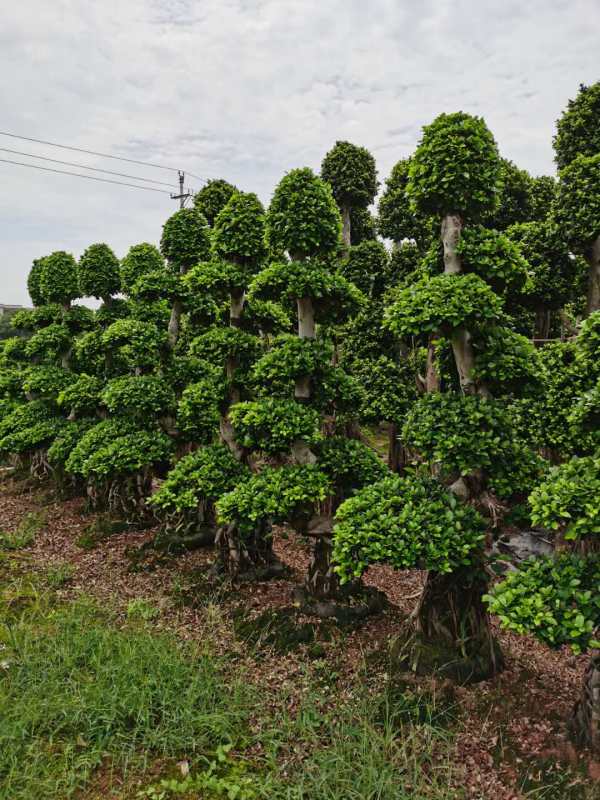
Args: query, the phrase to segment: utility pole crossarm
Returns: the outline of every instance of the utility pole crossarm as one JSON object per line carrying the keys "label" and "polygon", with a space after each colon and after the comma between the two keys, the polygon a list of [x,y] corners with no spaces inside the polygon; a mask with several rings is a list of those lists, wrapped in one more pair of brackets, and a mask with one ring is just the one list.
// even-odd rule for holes
{"label": "utility pole crossarm", "polygon": [[184,208],[186,200],[191,196],[191,192],[184,192],[184,186],[185,172],[178,169],[179,189],[179,194],[171,194],[171,199],[178,199],[180,202],[180,208]]}

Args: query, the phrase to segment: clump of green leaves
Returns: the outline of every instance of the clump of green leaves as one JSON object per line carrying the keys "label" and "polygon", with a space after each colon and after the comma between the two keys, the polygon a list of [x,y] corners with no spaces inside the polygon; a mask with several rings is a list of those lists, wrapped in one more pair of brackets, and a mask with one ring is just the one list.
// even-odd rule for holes
{"label": "clump of green leaves", "polygon": [[300,440],[310,445],[320,441],[320,416],[316,410],[291,400],[275,399],[263,399],[263,400],[243,402],[232,406],[229,413],[237,441],[244,447],[261,450],[273,454],[287,452],[295,441]]}

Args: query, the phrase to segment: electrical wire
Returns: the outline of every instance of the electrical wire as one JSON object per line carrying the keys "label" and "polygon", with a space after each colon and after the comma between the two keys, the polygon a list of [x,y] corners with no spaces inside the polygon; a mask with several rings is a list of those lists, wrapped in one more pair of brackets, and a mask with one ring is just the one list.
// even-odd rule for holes
{"label": "electrical wire", "polygon": [[97,172],[100,172],[120,177],[123,177],[170,187],[174,187],[174,183],[169,183],[144,177],[127,174],[104,169],[90,166],[78,163],[64,161],[21,151],[0,147],[0,151],[22,156],[29,157],[50,162],[67,166],[75,167]]}
{"label": "electrical wire", "polygon": [[38,165],[6,159],[0,158],[0,162],[27,167],[35,169],[59,174],[63,174],[86,179],[134,188],[142,190],[155,192],[171,196],[171,193],[165,190],[149,187],[103,178],[68,171],[45,167]]}

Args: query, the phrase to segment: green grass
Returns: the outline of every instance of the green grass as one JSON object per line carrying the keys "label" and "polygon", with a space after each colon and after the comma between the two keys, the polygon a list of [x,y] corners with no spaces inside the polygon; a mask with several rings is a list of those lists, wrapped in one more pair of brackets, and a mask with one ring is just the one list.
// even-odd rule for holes
{"label": "green grass", "polygon": [[80,601],[64,606],[49,607],[43,597],[31,593],[23,582],[24,602],[19,608],[13,601],[19,587],[9,594],[13,602],[4,605],[4,621],[0,629],[0,799],[31,800],[72,797],[101,764],[109,763],[118,770],[142,769],[147,762],[158,757],[194,757],[214,751],[216,747],[230,741],[241,742],[246,732],[245,720],[250,704],[246,689],[234,679],[224,680],[218,660],[163,634],[158,635],[142,630],[119,629],[91,602]]}
{"label": "green grass", "polygon": [[15,530],[11,532],[4,532],[0,531],[0,550],[9,551],[13,551],[25,549],[33,544],[37,535],[46,523],[46,518],[44,512],[33,512],[25,515]]}

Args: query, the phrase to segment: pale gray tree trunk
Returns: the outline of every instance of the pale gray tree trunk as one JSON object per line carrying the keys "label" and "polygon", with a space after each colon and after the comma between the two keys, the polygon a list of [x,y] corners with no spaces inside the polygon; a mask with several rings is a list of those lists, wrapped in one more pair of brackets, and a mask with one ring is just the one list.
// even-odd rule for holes
{"label": "pale gray tree trunk", "polygon": [[351,229],[350,206],[345,204],[341,207],[342,225],[342,237],[344,253],[347,255],[351,246]]}
{"label": "pale gray tree trunk", "polygon": [[[312,298],[307,297],[297,299],[298,325],[298,334],[301,339],[314,339],[316,334],[315,318]],[[311,375],[306,375],[297,378],[295,386],[295,398],[301,401],[310,399]]]}

